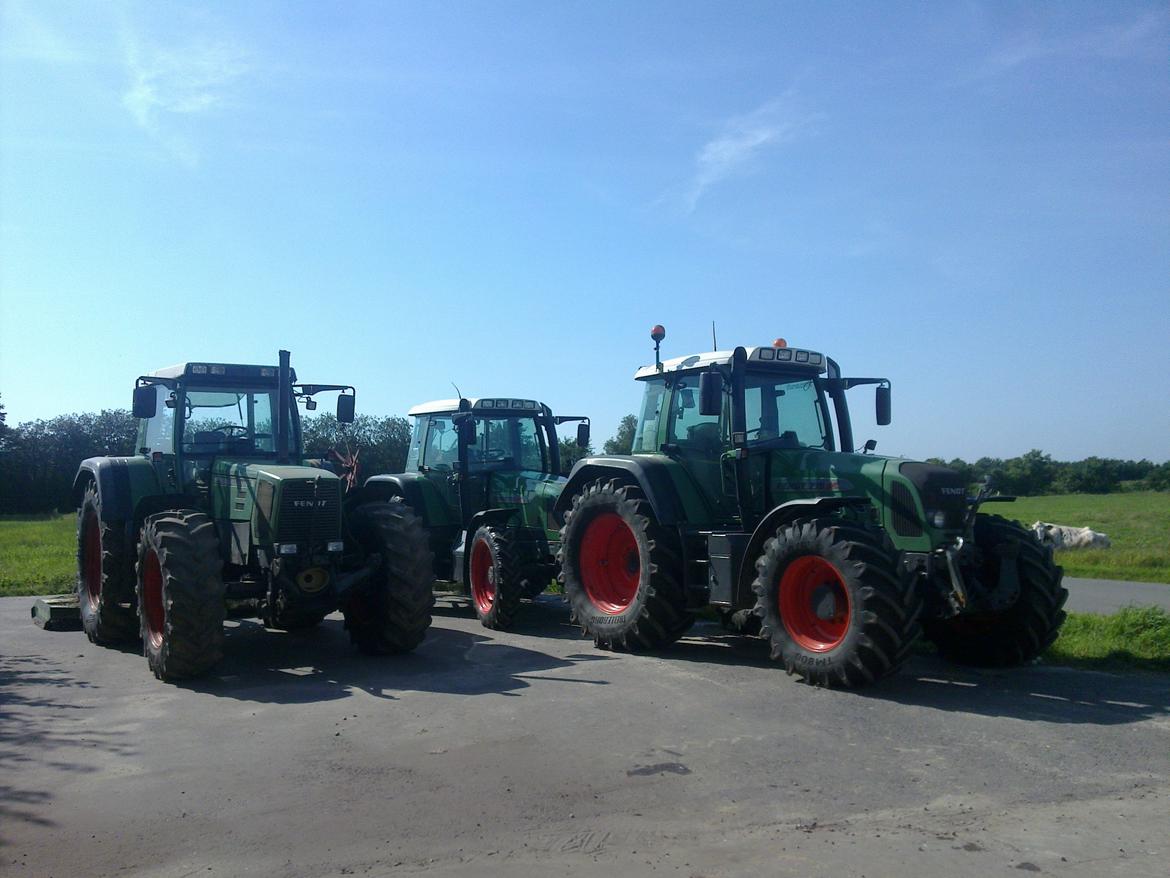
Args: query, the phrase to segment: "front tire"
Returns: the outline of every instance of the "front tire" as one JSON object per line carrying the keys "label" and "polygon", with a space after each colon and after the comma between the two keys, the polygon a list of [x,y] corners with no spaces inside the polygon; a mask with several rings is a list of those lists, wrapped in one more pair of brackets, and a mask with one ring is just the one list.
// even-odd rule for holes
{"label": "front tire", "polygon": [[356,647],[365,654],[396,654],[410,652],[421,643],[431,623],[431,611],[434,605],[432,556],[428,543],[428,536],[419,519],[408,506],[395,500],[382,503],[366,503],[354,509],[349,519],[349,528],[366,553],[381,555],[381,562],[370,578],[350,595],[343,608],[345,624]]}
{"label": "front tire", "polygon": [[197,677],[209,671],[222,657],[224,640],[225,596],[219,543],[213,521],[206,514],[191,510],[175,510],[156,514],[147,518],[142,529],[138,549],[137,576],[137,596],[144,653],[155,676],[165,681]]}
{"label": "front tire", "polygon": [[686,609],[681,552],[677,536],[658,524],[652,509],[639,487],[612,480],[600,480],[587,484],[581,494],[575,497],[561,533],[560,576],[574,619],[599,648],[635,651],[656,649],[675,642],[693,624],[694,616]]}
{"label": "front tire", "polygon": [[514,547],[508,539],[496,529],[484,526],[477,529],[472,541],[468,564],[468,576],[473,604],[478,618],[484,627],[497,630],[505,630],[511,626],[524,594],[524,584],[518,573]]}
{"label": "front tire", "polygon": [[779,529],[756,562],[757,576],[751,587],[758,597],[755,611],[761,620],[761,635],[770,641],[772,658],[782,661],[789,674],[796,674],[809,684],[852,688],[872,683],[896,671],[904,662],[917,635],[921,601],[912,578],[904,572],[894,552],[887,547],[881,532],[837,519],[821,518],[796,521]]}
{"label": "front tire", "polygon": [[1003,667],[1021,664],[1035,659],[1055,641],[1066,616],[1063,607],[1069,593],[1062,585],[1063,569],[1053,562],[1051,550],[1041,545],[1034,535],[1018,523],[998,516],[978,514],[974,525],[974,542],[982,558],[975,575],[993,591],[998,586],[1001,558],[1016,557],[1019,591],[1014,601],[1002,610],[974,615],[962,615],[943,620],[929,620],[925,626],[925,634],[936,646],[943,657],[961,664],[990,667]]}
{"label": "front tire", "polygon": [[104,645],[131,642],[138,637],[138,621],[134,606],[134,570],[127,546],[122,522],[103,522],[100,500],[95,483],[90,482],[86,488],[78,514],[77,538],[78,542],[77,555],[78,574],[75,586],[83,628],[90,642]]}

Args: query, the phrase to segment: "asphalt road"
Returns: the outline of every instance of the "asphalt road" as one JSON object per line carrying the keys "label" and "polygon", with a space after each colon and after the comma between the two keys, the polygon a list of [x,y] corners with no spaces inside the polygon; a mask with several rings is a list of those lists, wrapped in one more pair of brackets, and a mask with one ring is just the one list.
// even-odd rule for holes
{"label": "asphalt road", "polygon": [[1170,611],[1170,584],[1119,581],[1065,577],[1063,581],[1070,594],[1065,608],[1077,612],[1104,614],[1115,612],[1124,605],[1146,606],[1158,606]]}
{"label": "asphalt road", "polygon": [[826,691],[799,684],[771,664],[761,643],[703,628],[660,657],[598,652],[569,626],[563,603],[551,599],[527,608],[518,633],[488,632],[463,610],[441,610],[425,644],[412,656],[371,660],[352,653],[338,617],[305,636],[267,632],[252,622],[229,623],[226,658],[214,675],[182,687],[155,681],[140,654],[91,646],[80,632],[46,633],[28,622],[29,598],[0,599],[0,873],[15,876],[369,875],[502,876],[906,876],[971,875],[1164,876],[1170,852],[1170,691],[1165,676],[1127,676],[1036,666],[992,673],[958,669],[919,655],[899,675],[863,692]]}

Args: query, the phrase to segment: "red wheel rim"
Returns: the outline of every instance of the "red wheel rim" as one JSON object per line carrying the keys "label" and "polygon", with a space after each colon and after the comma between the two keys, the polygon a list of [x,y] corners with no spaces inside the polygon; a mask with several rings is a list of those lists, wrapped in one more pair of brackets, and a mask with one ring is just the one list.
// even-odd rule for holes
{"label": "red wheel rim", "polygon": [[581,576],[586,594],[593,605],[604,614],[615,615],[627,609],[636,596],[640,580],[641,561],[636,538],[633,531],[621,516],[612,512],[604,512],[588,523],[580,545],[580,562]]}
{"label": "red wheel rim", "polygon": [[830,562],[819,556],[811,555],[797,558],[785,568],[778,585],[778,602],[781,620],[792,639],[803,648],[815,652],[827,652],[838,646],[844,639],[850,627],[851,611],[850,597],[839,572]]}
{"label": "red wheel rim", "polygon": [[88,603],[91,608],[96,608],[99,604],[101,592],[101,557],[100,526],[96,513],[90,510],[83,521],[83,573],[85,590]]}
{"label": "red wheel rim", "polygon": [[157,649],[162,645],[165,617],[162,589],[162,574],[157,554],[153,551],[148,551],[144,560],[143,583],[143,601],[148,637],[152,646]]}
{"label": "red wheel rim", "polygon": [[470,573],[472,597],[478,610],[481,614],[487,614],[493,607],[496,594],[495,571],[491,550],[486,539],[481,538],[474,543],[471,556]]}

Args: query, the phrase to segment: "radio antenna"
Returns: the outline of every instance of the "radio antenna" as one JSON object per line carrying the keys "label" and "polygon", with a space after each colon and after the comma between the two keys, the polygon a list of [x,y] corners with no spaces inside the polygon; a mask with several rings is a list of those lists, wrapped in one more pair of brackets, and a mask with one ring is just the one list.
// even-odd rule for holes
{"label": "radio antenna", "polygon": [[455,382],[451,381],[452,386],[456,391],[458,399],[462,399],[462,395],[460,390]]}
{"label": "radio antenna", "polygon": [[711,329],[712,327],[712,351],[718,350],[718,347],[716,339],[716,331],[715,322],[716,321],[712,320]]}

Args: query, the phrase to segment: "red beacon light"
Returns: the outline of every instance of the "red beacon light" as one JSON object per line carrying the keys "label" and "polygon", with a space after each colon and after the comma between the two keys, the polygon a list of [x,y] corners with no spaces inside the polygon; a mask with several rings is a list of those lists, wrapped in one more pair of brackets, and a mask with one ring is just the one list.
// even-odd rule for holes
{"label": "red beacon light", "polygon": [[666,334],[665,328],[661,324],[657,324],[652,327],[650,335],[655,345],[655,364],[657,372],[663,372],[663,367],[660,358],[660,345]]}
{"label": "red beacon light", "polygon": [[773,341],[772,346],[775,348],[787,348],[787,342],[783,337],[777,338]]}

